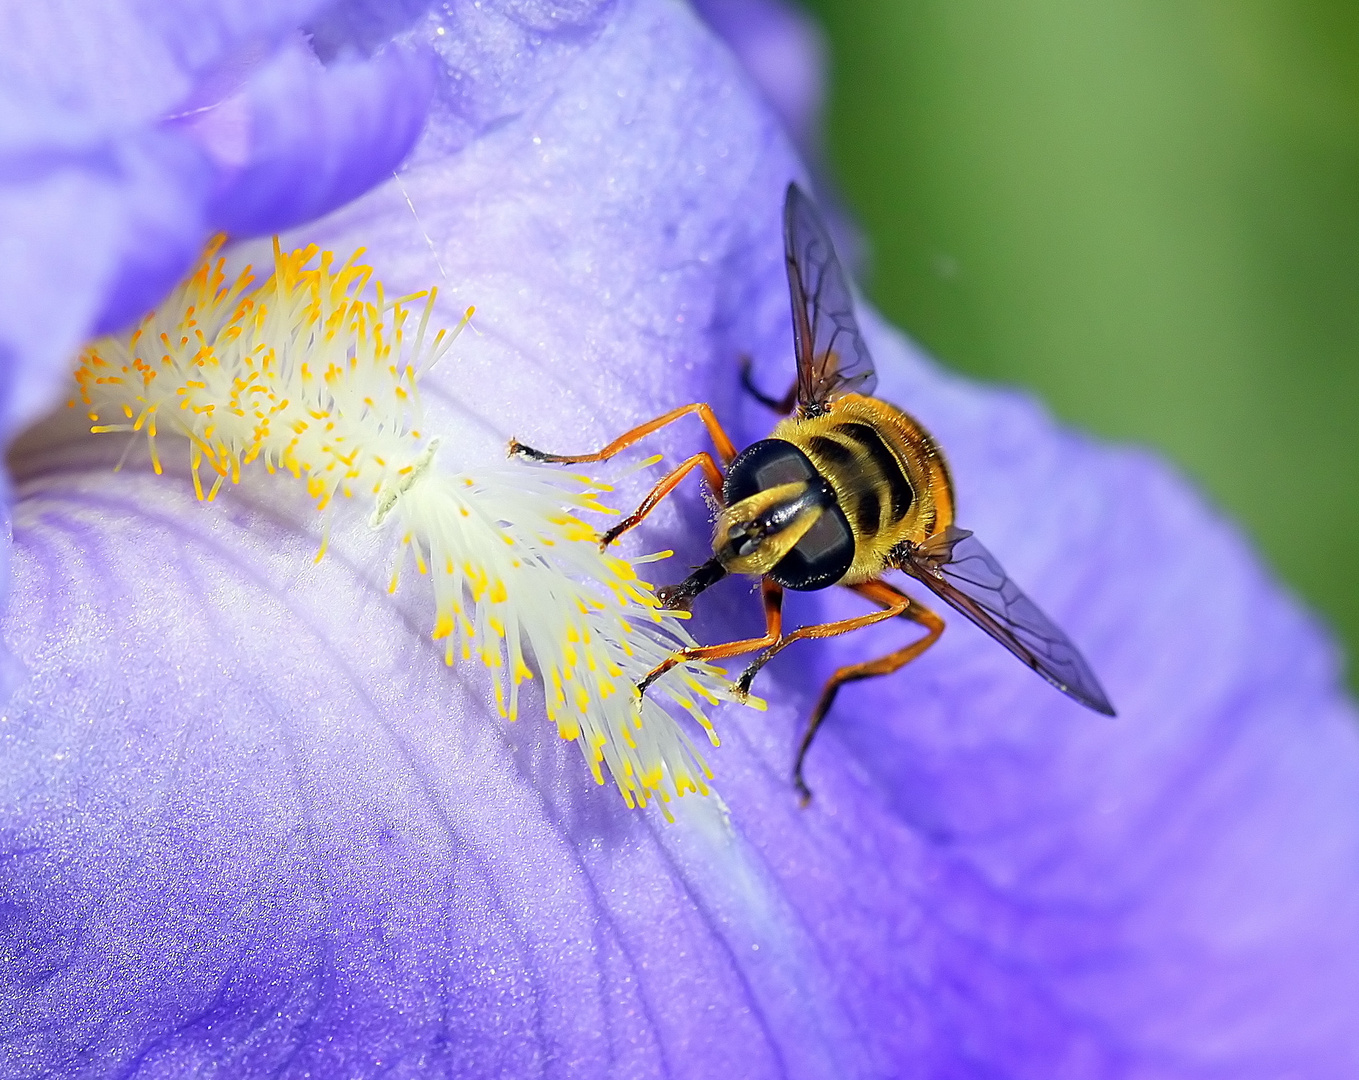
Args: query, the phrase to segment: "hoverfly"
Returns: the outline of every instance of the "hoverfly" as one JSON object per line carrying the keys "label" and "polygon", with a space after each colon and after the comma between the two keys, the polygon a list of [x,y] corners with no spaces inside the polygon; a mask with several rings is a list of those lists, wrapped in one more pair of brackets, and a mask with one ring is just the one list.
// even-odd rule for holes
{"label": "hoverfly", "polygon": [[[663,607],[687,610],[701,592],[731,573],[759,576],[767,631],[760,637],[685,649],[672,655],[638,684],[641,692],[666,670],[687,660],[715,660],[758,651],[735,684],[739,694],[748,693],[754,677],[772,657],[797,640],[836,636],[899,616],[921,625],[922,637],[880,658],[840,668],[829,677],[803,731],[792,777],[804,804],[811,798],[802,770],[812,741],[843,683],[893,673],[929,649],[945,628],[938,615],[881,578],[887,570],[901,570],[960,612],[1064,694],[1097,712],[1114,716],[1112,706],[1085,659],[1061,630],[1010,580],[998,562],[970,532],[955,526],[952,484],[942,453],[930,435],[904,411],[871,396],[877,383],[872,359],[856,323],[852,299],[829,235],[814,205],[795,183],[787,186],[783,220],[797,368],[796,381],[782,400],[768,397],[751,384],[748,361],[743,363],[742,383],[757,400],[786,415],[766,438],[738,453],[707,403],[683,405],[625,433],[595,454],[549,455],[512,440],[509,452],[549,463],[601,462],[685,415],[699,415],[727,472],[706,451],[693,454],[659,481],[636,510],[601,538],[603,548],[642,521],[694,468],[701,469],[719,507],[712,556],[681,583],[657,591]],[[782,590],[816,590],[839,584],[879,606],[870,614],[783,631]]]}

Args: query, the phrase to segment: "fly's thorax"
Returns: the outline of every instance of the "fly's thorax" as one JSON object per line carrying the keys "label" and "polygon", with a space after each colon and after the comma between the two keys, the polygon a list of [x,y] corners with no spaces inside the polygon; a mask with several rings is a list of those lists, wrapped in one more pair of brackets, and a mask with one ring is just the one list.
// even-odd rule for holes
{"label": "fly's thorax", "polygon": [[952,486],[944,459],[935,441],[913,418],[886,402],[857,395],[847,395],[830,403],[825,413],[813,417],[784,419],[775,429],[772,438],[796,445],[816,473],[828,481],[853,535],[856,554],[844,578],[847,584],[875,577],[892,563],[892,552],[903,544],[919,544],[945,529],[953,520]]}
{"label": "fly's thorax", "polygon": [[768,576],[786,588],[801,590],[819,589],[839,581],[854,559],[854,539],[831,484],[820,475],[796,445],[772,438],[752,445],[731,463],[724,489],[726,507],[719,516],[714,538],[714,551],[719,562],[728,572]]}

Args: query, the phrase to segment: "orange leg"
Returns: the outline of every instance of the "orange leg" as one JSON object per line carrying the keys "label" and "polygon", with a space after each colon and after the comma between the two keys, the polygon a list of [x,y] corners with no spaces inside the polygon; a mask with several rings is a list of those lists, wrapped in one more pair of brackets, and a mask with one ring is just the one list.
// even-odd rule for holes
{"label": "orange leg", "polygon": [[848,587],[857,593],[882,606],[883,610],[855,618],[800,629],[777,642],[758,657],[743,673],[737,683],[738,690],[747,692],[755,675],[771,657],[796,639],[831,637],[900,615],[923,626],[927,632],[921,639],[878,659],[837,669],[826,683],[800,740],[793,773],[793,782],[804,806],[810,802],[811,794],[803,775],[805,759],[816,734],[843,683],[893,673],[926,651],[942,634],[945,624],[936,614],[880,579]]}
{"label": "orange leg", "polygon": [[661,501],[667,495],[679,484],[684,477],[696,467],[702,467],[709,486],[720,506],[723,502],[723,474],[708,452],[700,452],[686,460],[660,480],[647,495],[636,511],[621,521],[604,535],[599,543],[602,551],[620,536],[643,521]]}
{"label": "orange leg", "polygon": [[797,381],[796,378],[782,399],[772,398],[766,395],[755,386],[751,377],[751,360],[750,356],[742,355],[741,360],[741,368],[740,377],[744,389],[759,401],[780,415],[787,415],[791,413],[796,402]]}
{"label": "orange leg", "polygon": [[693,660],[716,660],[755,651],[773,645],[781,637],[783,588],[767,577],[761,579],[761,593],[766,624],[766,634],[759,638],[747,639],[716,645],[692,647],[677,651],[646,675],[638,685],[639,693],[644,694],[647,688],[659,677],[680,663]]}
{"label": "orange leg", "polygon": [[717,420],[710,406],[705,403],[694,403],[674,409],[623,434],[596,453],[577,455],[556,455],[544,453],[512,439],[507,450],[510,455],[522,455],[538,461],[567,464],[605,461],[650,434],[688,414],[697,413],[702,420],[723,462],[728,464],[737,454],[734,445]]}

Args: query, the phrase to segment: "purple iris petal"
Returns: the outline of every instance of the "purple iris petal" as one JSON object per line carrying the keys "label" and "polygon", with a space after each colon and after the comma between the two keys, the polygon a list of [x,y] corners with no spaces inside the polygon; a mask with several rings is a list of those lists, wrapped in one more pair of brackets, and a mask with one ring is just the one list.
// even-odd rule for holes
{"label": "purple iris petal", "polygon": [[817,148],[821,107],[823,102],[826,46],[819,26],[807,13],[776,0],[696,0],[694,7],[732,49],[752,79],[783,120],[801,151],[810,156]]}
{"label": "purple iris petal", "polygon": [[[516,726],[496,718],[481,674],[442,667],[420,578],[387,597],[391,552],[353,503],[340,508],[330,555],[313,566],[320,520],[287,478],[252,477],[204,507],[169,450],[166,477],[152,477],[140,449],[114,474],[121,444],[48,423],[16,447],[15,559],[5,640],[27,672],[0,718],[0,1074],[18,1076],[785,1076],[1254,1077],[1351,1075],[1359,1061],[1352,1016],[1359,1003],[1359,750],[1330,645],[1260,569],[1236,536],[1153,460],[1063,433],[1030,401],[944,377],[865,312],[884,397],[916,412],[950,451],[962,517],[1086,651],[1121,712],[1115,720],[1081,711],[956,616],[940,645],[901,674],[845,689],[808,763],[817,802],[800,811],[787,780],[797,728],[828,671],[907,640],[893,627],[789,651],[760,678],[768,714],[729,708],[717,717],[725,745],[709,754],[725,804],[686,798],[676,826],[624,808],[530,707]],[[446,323],[475,302],[477,327],[429,377],[428,410],[449,470],[498,460],[511,433],[551,449],[584,450],[683,400],[712,400],[740,440],[763,436],[773,418],[737,389],[734,356],[748,350],[771,391],[792,377],[778,212],[783,185],[801,171],[778,123],[691,14],[668,2],[582,8],[553,23],[546,7],[483,4],[422,25],[450,72],[409,169],[299,236],[345,251],[362,243],[392,292],[440,283]],[[704,555],[708,513],[692,490],[657,515],[637,548],[678,547],[680,559],[651,568],[664,581]],[[704,598],[695,629],[708,641],[757,625],[749,588],[732,581]],[[830,592],[798,599],[798,619],[859,610]],[[301,106],[344,115],[344,75]],[[704,444],[695,421],[657,441],[677,454]]]}
{"label": "purple iris petal", "polygon": [[430,92],[425,61],[396,48],[367,61],[339,61],[331,70],[303,62],[297,24],[319,6],[315,0],[268,4],[215,1],[191,4],[11,5],[0,21],[0,286],[7,300],[0,322],[0,360],[8,375],[0,408],[0,431],[11,433],[49,405],[80,341],[138,318],[185,272],[211,231],[224,228],[247,234],[279,229],[329,210],[383,177],[404,157],[418,133]]}

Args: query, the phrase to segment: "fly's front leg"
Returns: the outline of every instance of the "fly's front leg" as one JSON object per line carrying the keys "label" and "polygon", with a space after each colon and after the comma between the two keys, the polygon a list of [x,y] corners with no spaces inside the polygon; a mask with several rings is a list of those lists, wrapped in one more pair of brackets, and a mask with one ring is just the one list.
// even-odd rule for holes
{"label": "fly's front leg", "polygon": [[704,451],[689,458],[665,476],[653,487],[635,512],[631,514],[605,533],[600,542],[601,550],[605,549],[623,534],[642,522],[655,508],[680,482],[690,472],[697,467],[702,467],[709,486],[719,505],[723,505],[723,474],[711,456]]}
{"label": "fly's front leg", "polygon": [[[723,463],[729,463],[737,456],[734,444],[719,423],[710,406],[705,403],[692,403],[672,410],[619,436],[600,451],[579,455],[556,455],[543,452],[511,439],[508,448],[509,456],[523,456],[535,461],[564,464],[590,463],[606,461],[650,434],[687,415],[696,413],[704,423]],[[603,535],[600,542],[601,550],[645,519],[664,497],[670,493],[686,475],[696,467],[703,469],[708,485],[720,506],[723,501],[723,473],[710,454],[702,452],[687,459],[664,477],[653,487],[637,510]]]}
{"label": "fly's front leg", "polygon": [[537,461],[566,464],[601,462],[609,459],[646,436],[689,414],[697,413],[705,426],[724,464],[730,463],[736,455],[734,444],[721,426],[709,405],[705,403],[693,403],[672,410],[624,433],[598,452],[579,455],[560,455],[548,454],[511,439],[508,448],[509,456],[523,456]]}

